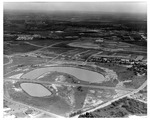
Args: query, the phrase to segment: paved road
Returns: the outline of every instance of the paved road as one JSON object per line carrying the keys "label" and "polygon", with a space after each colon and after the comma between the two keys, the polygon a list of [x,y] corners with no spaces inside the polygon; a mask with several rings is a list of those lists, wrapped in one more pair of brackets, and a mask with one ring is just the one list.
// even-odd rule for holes
{"label": "paved road", "polygon": [[[50,45],[48,46],[46,46],[36,50],[24,53],[18,53],[10,55],[6,55],[9,57],[11,57],[19,55],[28,54],[36,52],[40,50],[42,50],[53,46],[61,43],[65,43],[63,41],[62,42],[58,42]],[[67,41],[66,40],[66,42],[67,42]]]}
{"label": "paved road", "polygon": [[81,55],[81,54],[89,52],[91,50],[85,50],[85,51],[78,53],[73,56],[76,56]]}
{"label": "paved road", "polygon": [[49,85],[50,84],[56,84],[65,85],[80,86],[91,88],[107,89],[110,89],[115,90],[113,89],[128,91],[132,91],[136,89],[125,88],[109,87],[102,86],[90,85],[76,83],[75,85],[75,83],[71,83],[59,82],[43,81],[36,80],[32,80],[20,79],[8,78],[4,78],[6,82],[7,81],[18,81],[32,83],[37,83]]}
{"label": "paved road", "polygon": [[66,42],[62,41],[60,42],[59,42],[52,44],[48,46],[43,47],[34,51],[28,52],[31,53],[36,52],[40,50],[41,50],[52,47],[52,46],[62,43],[68,42],[69,41],[64,41]]}
{"label": "paved road", "polygon": [[[129,91],[128,93],[124,95],[112,100],[105,103],[99,106],[98,106],[95,108],[90,109],[84,112],[84,113],[87,112],[91,112],[97,109],[103,108],[104,107],[112,103],[113,102],[123,98],[131,95],[135,93],[136,93],[141,90],[147,85],[147,81],[146,81],[137,89],[129,89],[125,88],[127,89],[122,88],[108,87],[101,86],[89,85],[80,84],[64,83],[58,82],[60,83],[52,82],[41,81],[35,80],[22,80],[21,81],[28,82],[36,83],[47,84],[54,84],[69,85],[79,86],[88,87],[94,88],[109,89],[116,89],[120,90]],[[46,113],[50,115],[51,115],[58,117],[62,117],[57,115],[56,115],[46,111],[33,107],[30,106],[19,102],[14,101],[10,99],[5,96],[3,97],[6,99],[14,103],[20,104],[25,106],[30,107],[39,111],[45,112]],[[29,52],[27,53],[23,53],[25,54],[37,52],[37,51],[45,49],[53,46],[57,44],[64,43],[62,42],[57,42],[59,43],[55,43],[51,45],[44,47],[41,48],[34,51]],[[3,65],[6,65],[11,63],[14,61],[10,58],[13,56],[18,55],[22,55],[22,53],[18,53],[20,54],[16,54],[8,56],[7,57],[9,58],[9,62]],[[5,81],[12,81],[12,80],[16,81],[20,81],[20,80],[16,79],[5,78]],[[52,60],[57,59],[55,58],[59,56],[57,56]],[[138,50],[137,52],[139,52]]]}
{"label": "paved road", "polygon": [[53,58],[49,61],[47,62],[49,63],[53,61],[60,56],[65,54],[66,53],[71,52],[76,50],[78,49],[73,49],[75,50],[69,50],[66,52],[62,52],[64,53],[59,54],[55,57]]}
{"label": "paved road", "polygon": [[[134,90],[134,91],[129,92],[126,94],[114,99],[103,104],[91,109],[87,110],[81,114],[85,114],[87,112],[92,112],[96,110],[107,106],[111,104],[111,103],[123,98],[131,95],[138,92],[143,89],[144,89],[145,86],[146,88],[147,82],[146,80],[139,88]],[[73,117],[77,117],[80,115],[77,115]]]}
{"label": "paved road", "polygon": [[23,42],[25,43],[33,46],[40,47],[45,47],[43,46],[42,46],[35,44],[28,42]]}
{"label": "paved road", "polygon": [[[53,46],[61,43],[64,43],[63,41],[62,42],[58,42],[45,47],[43,47],[34,51],[31,51],[31,52],[26,52],[26,53],[17,53],[17,54],[13,54],[13,55],[5,55],[6,57],[8,57],[9,61],[8,63],[4,64],[5,67],[6,65],[11,64],[13,61],[12,57],[17,56],[17,55],[30,54],[30,53],[33,53],[43,49],[42,50]],[[55,58],[53,58],[52,60],[49,60],[51,61],[57,58],[60,54],[56,56]],[[10,72],[5,74],[4,76],[10,73],[12,73],[13,71],[11,71]],[[67,41],[66,41],[67,42]],[[14,70],[15,71],[15,70]]]}

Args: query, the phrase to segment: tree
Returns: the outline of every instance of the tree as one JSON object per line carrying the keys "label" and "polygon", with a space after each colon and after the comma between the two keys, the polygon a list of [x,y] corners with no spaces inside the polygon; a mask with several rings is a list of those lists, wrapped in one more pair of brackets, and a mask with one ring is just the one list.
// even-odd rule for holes
{"label": "tree", "polygon": [[79,89],[77,90],[82,92],[83,90],[81,86],[80,85],[77,89]]}

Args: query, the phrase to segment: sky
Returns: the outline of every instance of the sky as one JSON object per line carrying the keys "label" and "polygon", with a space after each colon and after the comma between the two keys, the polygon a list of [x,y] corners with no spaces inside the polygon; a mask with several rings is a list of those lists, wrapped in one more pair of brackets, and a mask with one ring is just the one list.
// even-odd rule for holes
{"label": "sky", "polygon": [[46,3],[42,2],[5,2],[4,5],[4,9],[9,10],[22,10],[39,11],[49,11],[53,12],[58,11],[65,11],[82,12],[109,12],[126,13],[146,13],[147,11],[147,6],[146,2],[92,2],[94,3],[90,2],[50,2],[52,3],[44,2]]}

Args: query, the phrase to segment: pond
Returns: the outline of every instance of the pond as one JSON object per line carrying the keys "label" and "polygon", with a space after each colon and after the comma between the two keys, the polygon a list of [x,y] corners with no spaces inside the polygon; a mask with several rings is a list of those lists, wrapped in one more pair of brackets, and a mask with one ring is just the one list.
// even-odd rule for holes
{"label": "pond", "polygon": [[55,71],[69,74],[77,78],[78,79],[85,81],[87,81],[93,83],[102,83],[105,79],[103,75],[99,73],[92,71],[78,68],[70,67],[49,67],[45,68],[42,68],[36,69],[27,73],[22,76],[22,78],[31,79],[35,79],[43,74],[47,72]]}
{"label": "pond", "polygon": [[49,90],[40,84],[30,83],[21,83],[20,85],[23,90],[31,96],[36,97],[41,97],[48,96],[52,94]]}

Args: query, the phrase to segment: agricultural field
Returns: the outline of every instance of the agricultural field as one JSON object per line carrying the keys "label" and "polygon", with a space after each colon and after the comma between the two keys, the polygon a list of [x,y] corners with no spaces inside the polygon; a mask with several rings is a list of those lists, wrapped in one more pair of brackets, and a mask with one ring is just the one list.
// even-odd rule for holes
{"label": "agricultural field", "polygon": [[95,49],[99,49],[100,48],[99,45],[95,44],[91,42],[88,42],[84,41],[86,42],[82,41],[82,45],[80,42],[75,42],[67,44],[72,47],[86,48],[88,48],[91,49],[89,48]]}
{"label": "agricultural field", "polygon": [[[40,47],[33,46],[25,43],[23,42],[16,42],[12,43],[12,42],[7,43],[9,44],[4,44],[4,54],[7,55],[19,53],[24,53],[33,51],[39,49]],[[26,49],[23,49],[24,48]]]}
{"label": "agricultural field", "polygon": [[108,56],[106,55],[110,56],[114,54],[115,52],[106,51],[101,51],[103,52],[96,55],[98,56],[105,55]]}
{"label": "agricultural field", "polygon": [[60,54],[56,60],[62,60],[60,59],[65,60],[73,60],[77,59],[81,52],[82,53],[88,51],[84,49],[74,49],[72,50],[71,50],[65,53],[62,53],[61,56]]}
{"label": "agricultural field", "polygon": [[28,56],[25,56],[18,55],[12,58],[13,59],[13,63],[9,65],[24,65],[25,66],[30,65],[34,65],[43,63],[47,60],[45,59],[34,57],[26,55]]}
{"label": "agricultural field", "polygon": [[12,63],[11,63],[7,65],[5,65],[4,69],[4,73],[6,73],[16,70],[14,69],[18,69],[24,67],[29,66],[33,67],[39,64],[45,63],[46,61],[46,59],[34,57],[26,55],[17,55],[13,57],[11,57]]}
{"label": "agricultural field", "polygon": [[48,40],[43,39],[45,40],[36,40],[28,41],[29,43],[34,44],[39,46],[43,46],[43,47],[52,45],[59,42],[63,42],[60,40],[55,41],[57,40],[52,40],[46,39]]}
{"label": "agricultural field", "polygon": [[52,46],[54,47],[65,48],[75,48],[73,47],[68,45],[67,43],[71,43],[69,42],[65,42],[61,43],[58,44]]}
{"label": "agricultural field", "polygon": [[83,52],[85,53],[78,54],[77,56],[73,56],[76,57],[74,58],[78,60],[79,58],[79,60],[82,59],[82,61],[86,61],[90,56],[97,53],[99,51],[95,50],[89,50],[87,51]]}
{"label": "agricultural field", "polygon": [[3,61],[4,65],[5,64],[9,62],[9,58],[4,56]]}
{"label": "agricultural field", "polygon": [[74,50],[71,48],[44,48],[46,49],[42,49],[41,52],[52,54],[60,54],[64,53],[64,55],[67,51],[67,54],[70,50]]}

